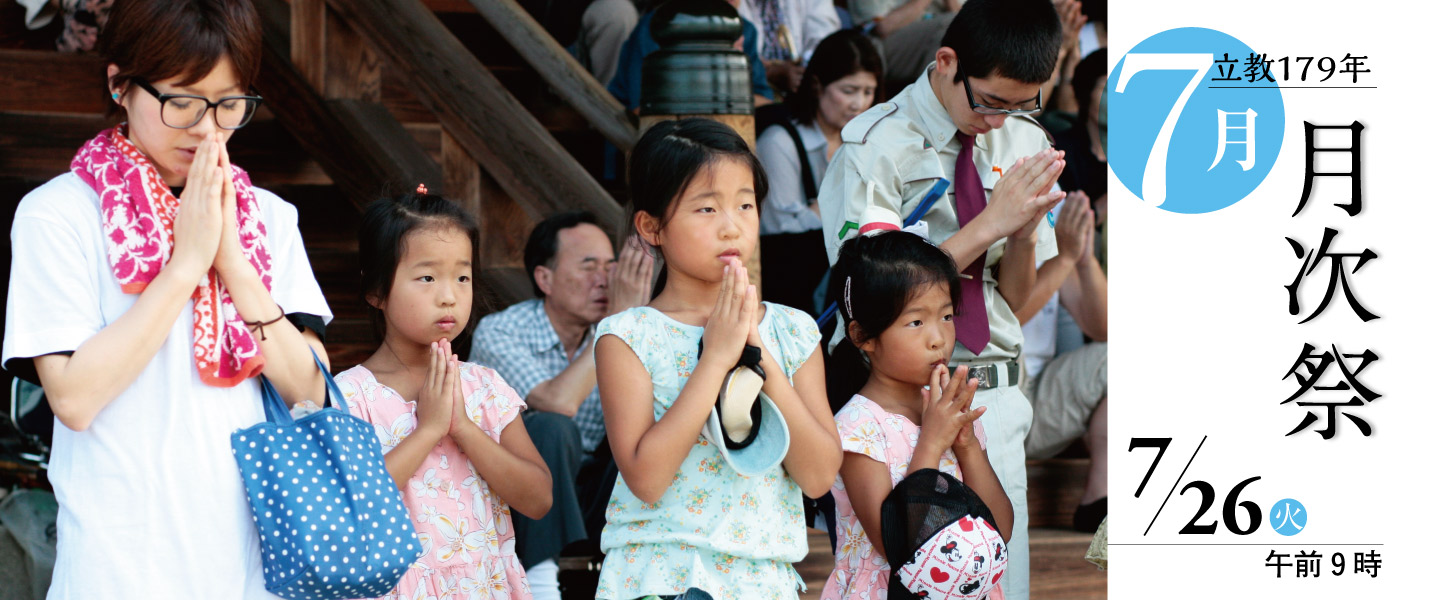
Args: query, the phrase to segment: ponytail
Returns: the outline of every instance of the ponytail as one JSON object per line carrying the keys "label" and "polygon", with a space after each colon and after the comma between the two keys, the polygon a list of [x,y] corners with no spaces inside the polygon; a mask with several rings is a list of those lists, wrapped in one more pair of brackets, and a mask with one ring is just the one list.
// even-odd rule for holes
{"label": "ponytail", "polygon": [[833,412],[838,412],[857,393],[867,384],[870,374],[869,366],[860,351],[848,336],[846,331],[846,336],[836,346],[832,352],[825,370],[828,398]]}

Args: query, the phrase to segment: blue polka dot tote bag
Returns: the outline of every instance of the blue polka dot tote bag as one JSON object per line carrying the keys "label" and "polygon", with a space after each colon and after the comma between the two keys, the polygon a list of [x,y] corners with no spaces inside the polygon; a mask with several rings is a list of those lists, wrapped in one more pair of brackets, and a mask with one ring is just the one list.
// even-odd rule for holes
{"label": "blue polka dot tote bag", "polygon": [[375,598],[392,590],[421,552],[409,514],[388,471],[373,426],[351,414],[329,371],[318,361],[328,387],[329,407],[295,420],[267,378],[260,378],[267,421],[231,434],[231,444],[241,472],[260,537],[266,589],[280,597],[296,600]]}

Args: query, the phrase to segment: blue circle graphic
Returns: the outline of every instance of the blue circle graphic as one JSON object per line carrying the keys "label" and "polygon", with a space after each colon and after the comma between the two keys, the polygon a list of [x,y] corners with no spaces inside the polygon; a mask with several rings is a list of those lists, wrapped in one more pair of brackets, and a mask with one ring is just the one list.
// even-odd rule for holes
{"label": "blue circle graphic", "polygon": [[1288,498],[1277,501],[1268,514],[1268,522],[1276,532],[1284,536],[1290,536],[1298,534],[1305,528],[1307,521],[1307,513],[1305,508],[1298,500]]}
{"label": "blue circle graphic", "polygon": [[1253,82],[1248,70],[1253,51],[1246,44],[1222,32],[1201,28],[1180,28],[1161,32],[1140,42],[1121,59],[1108,78],[1105,91],[1110,115],[1108,150],[1109,165],[1126,187],[1148,203],[1174,213],[1195,214],[1220,210],[1245,198],[1263,181],[1280,153],[1286,124],[1281,92],[1282,64],[1265,64],[1275,82],[1259,77]]}

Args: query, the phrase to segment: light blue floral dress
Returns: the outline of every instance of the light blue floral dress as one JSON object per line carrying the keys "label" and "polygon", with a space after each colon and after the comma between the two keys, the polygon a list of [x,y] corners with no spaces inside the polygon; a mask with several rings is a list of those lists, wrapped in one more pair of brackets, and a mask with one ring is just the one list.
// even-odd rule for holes
{"label": "light blue floral dress", "polygon": [[[669,488],[655,504],[645,504],[632,493],[622,477],[617,480],[606,514],[607,522],[601,538],[601,549],[607,553],[596,595],[601,600],[626,600],[652,595],[674,595],[696,586],[720,600],[794,599],[804,584],[790,563],[801,561],[808,552],[801,491],[782,466],[759,477],[744,477],[734,472],[715,447],[701,437],[687,455]],[[596,336],[617,335],[637,354],[653,383],[655,420],[663,418],[694,369],[703,328],[680,323],[647,306],[616,314],[600,322]],[[766,312],[758,327],[764,349],[790,378],[819,346],[820,336],[814,321],[802,311],[766,302]]]}

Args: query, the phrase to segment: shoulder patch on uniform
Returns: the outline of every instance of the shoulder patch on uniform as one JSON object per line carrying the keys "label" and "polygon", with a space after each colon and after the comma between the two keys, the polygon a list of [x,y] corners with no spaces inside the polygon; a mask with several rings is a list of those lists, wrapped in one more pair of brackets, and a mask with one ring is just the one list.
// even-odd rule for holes
{"label": "shoulder patch on uniform", "polygon": [[1047,131],[1043,125],[1030,115],[1014,115],[1013,118],[1016,119],[1023,120],[1037,128],[1043,134],[1050,145],[1054,144],[1054,139],[1051,133]]}
{"label": "shoulder patch on uniform", "polygon": [[883,119],[895,113],[899,107],[895,102],[886,102],[874,106],[852,119],[841,131],[841,138],[843,142],[861,144],[866,142],[869,133],[876,124]]}

